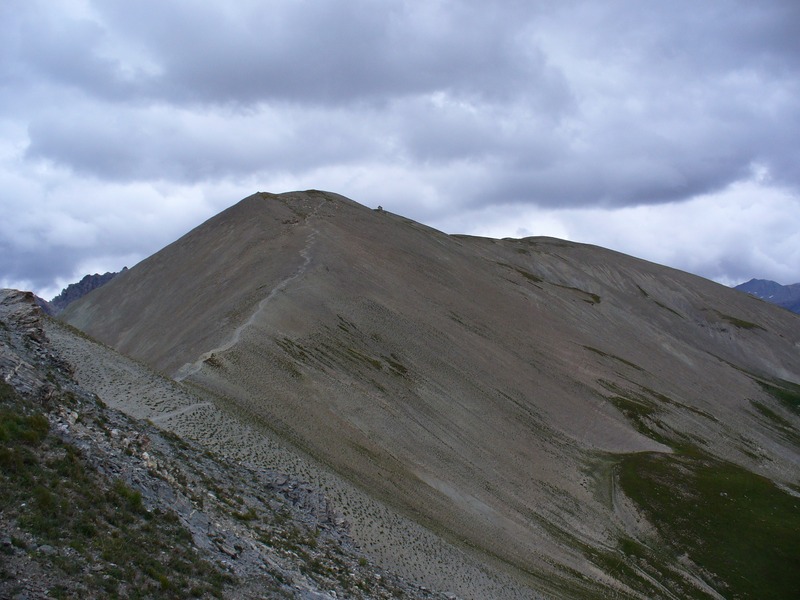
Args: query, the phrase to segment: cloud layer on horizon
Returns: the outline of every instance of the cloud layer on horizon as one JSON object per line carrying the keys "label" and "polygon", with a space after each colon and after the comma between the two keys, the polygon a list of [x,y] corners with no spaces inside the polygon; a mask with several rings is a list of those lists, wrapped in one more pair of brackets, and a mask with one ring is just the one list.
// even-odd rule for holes
{"label": "cloud layer on horizon", "polygon": [[52,291],[88,271],[119,268],[145,257],[214,213],[256,190],[327,188],[369,205],[380,205],[447,231],[495,235],[548,234],[604,245],[730,283],[758,276],[800,281],[800,170],[800,5],[794,2],[639,3],[630,1],[549,3],[450,1],[423,3],[358,0],[285,3],[242,0],[225,4],[113,0],[52,3],[13,0],[0,6],[0,127],[0,200],[5,218],[0,226],[0,283]]}

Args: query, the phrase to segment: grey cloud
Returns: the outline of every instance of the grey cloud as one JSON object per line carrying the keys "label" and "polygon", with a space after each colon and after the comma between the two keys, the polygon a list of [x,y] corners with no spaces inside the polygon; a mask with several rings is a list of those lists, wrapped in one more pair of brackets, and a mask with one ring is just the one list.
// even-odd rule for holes
{"label": "grey cloud", "polygon": [[4,25],[0,25],[4,40],[2,44],[5,55],[2,63],[13,72],[18,82],[39,85],[45,80],[50,87],[54,85],[89,93],[109,100],[128,101],[137,94],[136,74],[125,67],[113,54],[115,32],[109,30],[101,24],[86,17],[75,17],[60,12],[49,3],[45,5],[35,0],[29,3],[17,3]]}
{"label": "grey cloud", "polygon": [[497,16],[489,18],[483,5],[463,3],[348,2],[315,2],[313,10],[301,3],[242,3],[232,10],[230,5],[200,4],[191,11],[165,2],[101,2],[95,6],[106,21],[149,55],[157,58],[160,73],[141,81],[141,92],[180,101],[253,103],[263,101],[288,100],[314,104],[386,100],[397,96],[444,90],[469,96],[502,98],[521,90],[536,91],[538,78],[545,65],[529,41],[518,39],[521,21],[498,5]]}
{"label": "grey cloud", "polygon": [[[26,189],[12,186],[9,196],[3,198],[4,219],[0,221],[0,286],[19,285],[54,294],[59,291],[57,281],[68,283],[83,276],[87,270],[105,272],[130,266],[169,243],[204,219],[225,207],[230,201],[209,203],[202,199],[176,198],[166,185],[159,189],[149,185],[130,188],[111,188],[107,184],[82,182],[78,185],[72,180],[47,172],[39,173],[41,180]],[[9,183],[4,173],[0,170],[0,185]]]}
{"label": "grey cloud", "polygon": [[[45,232],[34,228],[41,227],[41,223],[34,225],[22,215],[7,215],[5,224],[0,228],[0,280],[18,281],[29,281],[34,289],[48,288],[57,279],[73,272],[74,266],[86,253],[86,247],[57,244],[58,251],[54,252]],[[1,281],[0,285],[10,285]]]}
{"label": "grey cloud", "polygon": [[[521,2],[324,0],[300,3],[248,0],[224,3],[106,0],[71,3],[11,0],[0,4],[0,83],[13,93],[0,95],[0,174],[30,182],[30,194],[81,203],[58,186],[64,181],[95,195],[140,186],[171,186],[185,194],[217,185],[244,195],[266,185],[331,188],[363,201],[398,202],[392,209],[423,221],[458,212],[497,215],[534,209],[559,210],[688,204],[697,196],[720,193],[758,173],[762,184],[800,193],[800,6],[795,2],[752,3],[744,1],[643,3],[628,1]],[[74,265],[88,250],[65,250]],[[16,271],[30,266],[20,254]],[[735,245],[719,242],[731,256]],[[733,272],[731,261],[719,268]]]}
{"label": "grey cloud", "polygon": [[231,177],[240,177],[259,172],[312,169],[324,165],[346,164],[375,152],[381,142],[365,124],[355,124],[347,117],[331,111],[298,113],[290,108],[275,112],[222,115],[130,108],[110,111],[89,103],[67,113],[48,114],[30,124],[28,133],[30,142],[26,154],[29,159],[44,159],[69,168],[77,173],[114,181],[142,181],[154,179],[193,183]]}
{"label": "grey cloud", "polygon": [[[579,3],[540,12],[520,3],[499,3],[490,10],[477,3],[414,5],[392,2],[378,9],[369,2],[319,2],[312,11],[295,4],[202,5],[190,11],[169,2],[98,2],[100,25],[77,20],[44,24],[58,35],[38,37],[45,58],[59,57],[62,62],[42,63],[90,93],[107,94],[128,88],[132,101],[167,102],[166,106],[189,111],[195,102],[250,104],[253,112],[267,105],[290,122],[294,132],[272,139],[263,131],[244,131],[238,143],[217,144],[180,124],[154,123],[144,112],[117,105],[93,107],[92,116],[115,110],[133,119],[119,126],[108,116],[103,126],[46,119],[32,121],[29,157],[45,157],[85,173],[121,180],[154,177],[190,182],[272,168],[312,169],[325,160],[337,165],[354,158],[433,163],[489,161],[496,170],[492,199],[564,205],[601,201],[607,205],[670,201],[714,190],[742,176],[755,161],[769,167],[774,178],[798,184],[798,174],[785,150],[800,131],[796,103],[783,104],[779,98],[793,90],[759,72],[755,81],[736,82],[757,58],[742,55],[737,36],[764,43],[775,29],[782,32],[797,11],[726,5],[680,10],[663,6],[653,11],[631,10],[629,3],[611,3],[610,9]],[[547,53],[546,35],[557,38],[563,36],[594,61],[608,60],[611,82],[592,82],[556,64]],[[131,80],[122,81],[123,61],[102,58],[93,44],[118,37],[156,67],[137,81],[135,64],[127,66]],[[392,152],[374,141],[294,111],[305,105],[307,110],[331,112],[328,121],[371,125],[375,136],[396,143]],[[783,44],[762,44],[761,55],[780,56],[789,38],[778,35]],[[774,107],[761,106],[753,85],[778,98]],[[580,10],[585,22],[576,23],[558,11]],[[302,119],[323,128],[315,132],[299,123]],[[432,105],[438,95],[448,106]],[[79,56],[88,57],[82,71]]]}

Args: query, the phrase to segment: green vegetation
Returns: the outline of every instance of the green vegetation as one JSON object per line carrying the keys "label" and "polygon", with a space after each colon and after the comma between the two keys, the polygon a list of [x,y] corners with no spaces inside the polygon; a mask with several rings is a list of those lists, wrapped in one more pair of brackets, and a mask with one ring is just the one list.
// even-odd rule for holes
{"label": "green vegetation", "polygon": [[[552,520],[532,512],[526,515],[545,529],[554,538],[566,546],[577,550],[600,570],[631,588],[635,593],[618,591],[614,598],[708,598],[708,596],[696,593],[696,589],[675,566],[675,556],[663,550],[660,544],[647,545],[641,541],[623,536],[615,545],[607,546],[588,541],[577,535],[574,529],[558,525]],[[555,584],[554,590],[558,591],[558,597],[605,600],[609,598],[609,589],[577,570],[559,564],[558,569],[564,577],[551,578],[549,582]],[[619,457],[605,457],[601,461],[609,464],[612,470],[619,470]],[[670,595],[664,594],[664,589],[669,590]],[[522,564],[517,566],[524,570]]]}
{"label": "green vegetation", "polygon": [[526,279],[533,283],[540,283],[544,281],[543,279],[519,267],[502,262],[498,262],[497,264],[506,268],[514,271]]}
{"label": "green vegetation", "polygon": [[766,418],[772,427],[782,434],[789,441],[800,448],[800,432],[786,419],[764,403],[753,400],[750,402],[760,415]]}
{"label": "green vegetation", "polygon": [[584,345],[583,347],[587,350],[606,358],[610,358],[622,363],[634,369],[639,371],[643,371],[643,369],[637,365],[629,361],[615,355],[607,353],[593,347]]}
{"label": "green vegetation", "polygon": [[528,280],[534,283],[539,283],[543,282],[543,279],[525,270],[515,267],[514,268],[515,271]]}
{"label": "green vegetation", "polygon": [[13,387],[1,379],[0,380],[0,403],[10,402],[15,399],[16,395]]}
{"label": "green vegetation", "polygon": [[671,308],[660,302],[656,300],[654,300],[655,304],[661,308],[666,310],[672,313],[681,318],[686,318],[682,314]]}
{"label": "green vegetation", "polygon": [[[665,405],[672,402],[664,396],[633,391],[612,382],[600,379],[599,383],[613,394],[605,398],[618,409],[630,422],[636,430],[654,440],[667,445],[672,445],[680,436],[670,428],[656,418],[663,410]],[[650,391],[643,388],[643,392],[652,392]]]}
{"label": "green vegetation", "polygon": [[780,380],[770,383],[759,379],[758,382],[764,391],[768,393],[782,404],[786,408],[800,417],[800,385],[784,380]]}
{"label": "green vegetation", "polygon": [[[403,364],[395,353],[374,357],[339,340],[335,345],[323,342],[317,344],[313,347],[306,347],[299,342],[286,337],[276,340],[277,345],[296,361],[311,366],[316,362],[325,366],[332,368],[344,361],[368,367],[377,371],[382,371],[385,365],[389,372],[395,375],[403,377],[408,375],[408,368]],[[347,333],[359,332],[357,327],[339,316],[338,328]],[[283,365],[294,375],[302,376],[293,365]],[[379,336],[372,335],[372,340],[379,341]]]}
{"label": "green vegetation", "polygon": [[[673,561],[685,554],[699,569],[697,574],[708,573],[703,579],[726,598],[795,598],[800,585],[800,500],[776,487],[771,481],[737,466],[706,455],[698,450],[688,450],[675,454],[638,453],[623,457],[620,467],[620,483],[624,493],[635,501],[658,530]],[[631,545],[623,541],[623,551]],[[695,597],[706,597],[697,590]]]}
{"label": "green vegetation", "polygon": [[765,402],[751,399],[751,404],[758,414],[765,419],[766,424],[795,446],[800,448],[800,433],[787,412],[796,416],[800,416],[800,385],[784,380],[777,380],[767,381],[761,378],[753,377],[764,391],[771,396],[772,400]]}
{"label": "green vegetation", "polygon": [[738,328],[748,330],[759,329],[763,331],[767,331],[763,327],[755,323],[750,322],[739,318],[728,315],[715,310],[714,312],[723,320]]}
{"label": "green vegetation", "polygon": [[[800,586],[800,498],[777,487],[769,480],[736,465],[706,454],[692,439],[666,425],[659,418],[668,408],[691,411],[699,416],[713,420],[712,416],[642,386],[635,391],[608,381],[599,383],[613,394],[606,399],[617,407],[638,431],[675,449],[675,454],[639,453],[622,456],[618,466],[619,483],[625,495],[632,499],[658,532],[657,542],[649,545],[641,540],[622,538],[616,552],[587,548],[584,554],[606,571],[614,573],[635,589],[643,589],[637,582],[640,573],[647,573],[679,597],[709,598],[701,586],[692,585],[676,571],[674,565],[684,564],[694,576],[726,598],[794,598]],[[797,414],[800,409],[800,386],[789,382],[756,380],[784,408]],[[796,443],[800,437],[790,421],[776,406],[753,400],[754,409],[786,438]]]}
{"label": "green vegetation", "polygon": [[357,350],[353,348],[346,348],[346,352],[350,357],[367,365],[377,370],[382,370],[382,364],[380,360],[372,358]]}
{"label": "green vegetation", "polygon": [[[29,416],[4,408],[0,408],[0,442],[6,443],[15,442],[19,442],[28,445],[36,445],[42,441],[49,431],[49,423],[44,415],[38,414],[34,414]],[[10,452],[14,449],[13,447],[4,448]]]}
{"label": "green vegetation", "polygon": [[337,314],[337,317],[339,321],[338,326],[343,332],[349,333],[358,332],[359,330],[356,324],[346,319],[342,316]]}
{"label": "green vegetation", "polygon": [[[597,294],[585,291],[579,288],[559,284],[551,283],[551,285],[575,292],[581,295],[583,301],[593,305],[601,303],[601,297]],[[550,283],[528,271],[517,266],[502,262],[497,262],[497,264],[515,272],[534,284],[545,283]]]}
{"label": "green vegetation", "polygon": [[697,443],[687,435],[674,429],[657,417],[665,413],[668,407],[674,410],[689,412],[698,417],[717,422],[716,417],[702,410],[676,401],[654,390],[633,382],[637,390],[629,389],[613,382],[600,379],[598,383],[613,394],[605,398],[612,404],[629,420],[636,430],[656,441],[676,449]]}
{"label": "green vegetation", "polygon": [[592,305],[601,303],[601,297],[597,294],[586,291],[576,287],[569,286],[557,284],[553,284],[558,287],[575,292],[583,296],[582,300]]}
{"label": "green vegetation", "polygon": [[393,353],[389,356],[382,356],[383,359],[389,367],[396,375],[403,376],[407,375],[408,371],[408,368],[400,362],[399,358]]}
{"label": "green vegetation", "polygon": [[[36,554],[56,576],[60,573],[91,591],[88,596],[168,598],[207,596],[222,597],[222,588],[233,580],[230,576],[198,555],[192,544],[191,536],[173,513],[147,512],[141,493],[120,479],[108,480],[87,467],[79,450],[49,434],[49,420],[31,404],[16,396],[8,384],[0,382],[0,490],[0,514],[36,540],[37,545],[46,544],[53,548],[53,552]],[[69,592],[63,585],[50,591],[55,598]],[[23,549],[27,543],[18,539],[18,546]]]}

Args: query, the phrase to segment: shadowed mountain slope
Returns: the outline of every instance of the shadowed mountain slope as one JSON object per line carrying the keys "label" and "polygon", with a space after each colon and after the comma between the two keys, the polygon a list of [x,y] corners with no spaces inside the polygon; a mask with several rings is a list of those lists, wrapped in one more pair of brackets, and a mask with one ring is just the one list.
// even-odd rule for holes
{"label": "shadowed mountain slope", "polygon": [[[696,538],[693,518],[668,515],[651,492],[697,478],[696,488],[721,497],[706,475],[728,469],[764,484],[767,496],[791,503],[800,483],[800,318],[704,279],[604,249],[547,238],[497,240],[444,234],[386,211],[371,210],[335,194],[311,191],[276,195],[257,193],[214,217],[174,243],[69,307],[61,318],[116,349],[237,408],[242,415],[444,539],[519,581],[520,589],[571,597],[711,597],[731,591],[748,595],[734,556],[721,567],[702,551],[712,540]],[[690,488],[675,505],[705,506]],[[768,574],[791,588],[792,574]],[[387,546],[398,542],[386,533]]]}

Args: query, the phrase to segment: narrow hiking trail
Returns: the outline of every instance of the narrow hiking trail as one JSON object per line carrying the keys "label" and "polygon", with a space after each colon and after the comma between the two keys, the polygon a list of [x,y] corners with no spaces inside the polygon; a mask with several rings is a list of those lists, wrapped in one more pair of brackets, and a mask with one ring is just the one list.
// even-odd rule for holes
{"label": "narrow hiking trail", "polygon": [[173,418],[187,413],[203,407],[213,407],[212,403],[208,401],[202,401],[204,402],[199,402],[168,412],[156,416],[150,417],[150,421],[154,423],[161,423]]}
{"label": "narrow hiking trail", "polygon": [[[174,380],[180,382],[200,371],[203,367],[203,363],[214,355],[223,353],[240,342],[243,331],[253,325],[265,308],[276,295],[284,290],[295,280],[305,273],[312,259],[311,251],[319,232],[317,228],[312,226],[311,230],[306,239],[306,243],[299,253],[303,261],[297,269],[289,276],[278,283],[258,304],[255,310],[246,321],[236,328],[229,339],[221,345],[211,349],[204,353],[194,362],[185,364],[177,370],[173,376]],[[308,224],[311,219],[316,216],[323,203],[322,201],[304,220],[303,224]]]}

